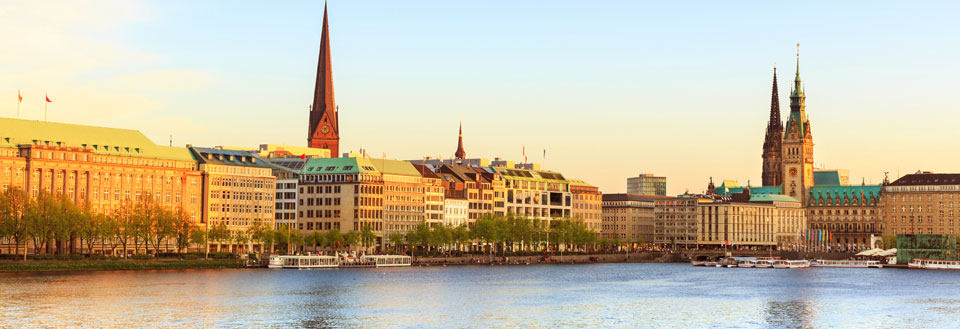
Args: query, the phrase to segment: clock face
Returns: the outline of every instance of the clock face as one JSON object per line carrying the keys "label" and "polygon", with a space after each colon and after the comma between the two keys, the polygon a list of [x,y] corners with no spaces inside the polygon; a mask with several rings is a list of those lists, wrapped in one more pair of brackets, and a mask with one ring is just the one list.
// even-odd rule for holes
{"label": "clock face", "polygon": [[798,172],[796,168],[790,168],[789,172],[790,176],[796,177]]}
{"label": "clock face", "polygon": [[325,125],[321,127],[321,132],[325,134],[329,132],[330,128],[329,126]]}

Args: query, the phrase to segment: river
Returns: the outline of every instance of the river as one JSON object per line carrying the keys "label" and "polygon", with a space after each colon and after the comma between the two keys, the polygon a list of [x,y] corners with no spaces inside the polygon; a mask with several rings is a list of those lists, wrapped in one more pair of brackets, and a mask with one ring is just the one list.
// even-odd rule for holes
{"label": "river", "polygon": [[266,270],[262,269],[73,272],[61,273],[0,273],[0,327],[72,327],[476,327],[497,327],[802,328],[960,328],[960,271],[931,271],[896,269],[737,269],[694,267],[687,264],[624,264],[414,267],[386,269]]}

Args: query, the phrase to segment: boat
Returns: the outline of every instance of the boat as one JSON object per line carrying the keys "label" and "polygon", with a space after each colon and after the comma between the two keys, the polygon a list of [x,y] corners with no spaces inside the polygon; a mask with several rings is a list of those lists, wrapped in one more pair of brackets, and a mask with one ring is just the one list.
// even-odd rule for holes
{"label": "boat", "polygon": [[306,255],[286,255],[282,256],[272,256],[268,265],[268,268],[293,268],[298,269],[321,268],[336,268],[340,265],[338,257],[332,256]]}
{"label": "boat", "polygon": [[716,261],[706,261],[705,263],[704,261],[704,266],[711,267],[716,267],[720,264]]}
{"label": "boat", "polygon": [[822,260],[817,260],[810,265],[813,267],[828,267],[851,268],[882,268],[883,266],[879,261],[869,260],[824,260],[820,259]]}
{"label": "boat", "polygon": [[737,267],[742,268],[754,268],[756,265],[757,261],[753,260],[742,260],[744,261],[740,261],[737,265]]}
{"label": "boat", "polygon": [[412,262],[412,257],[404,255],[367,255],[361,257],[361,262],[366,263],[370,263],[375,264],[376,267],[390,267],[411,266]]}
{"label": "boat", "polygon": [[704,266],[705,262],[706,261],[691,260],[691,264],[694,266]]}
{"label": "boat", "polygon": [[908,268],[915,269],[926,269],[949,270],[960,270],[960,260],[945,260],[923,259],[914,259],[908,263]]}
{"label": "boat", "polygon": [[754,266],[756,268],[772,268],[773,266],[773,262],[775,261],[769,260],[756,260]]}
{"label": "boat", "polygon": [[777,260],[773,262],[773,268],[782,269],[805,268],[810,267],[810,262],[806,260]]}

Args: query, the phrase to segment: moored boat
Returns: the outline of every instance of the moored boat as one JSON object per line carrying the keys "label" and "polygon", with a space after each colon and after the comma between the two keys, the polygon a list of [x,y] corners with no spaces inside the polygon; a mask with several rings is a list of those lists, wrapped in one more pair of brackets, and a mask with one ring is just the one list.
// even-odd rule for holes
{"label": "moored boat", "polygon": [[806,268],[810,267],[810,262],[806,260],[778,260],[773,262],[773,268],[784,269],[802,268]]}
{"label": "moored boat", "polygon": [[756,261],[754,260],[742,260],[744,261],[740,261],[737,265],[737,267],[742,268],[754,268],[756,265]]}
{"label": "moored boat", "polygon": [[926,269],[949,270],[960,270],[960,260],[945,260],[923,259],[915,259],[908,263],[908,268],[915,269]]}
{"label": "moored boat", "polygon": [[340,265],[338,257],[332,256],[306,255],[286,255],[282,256],[271,256],[268,268],[291,268],[298,269],[321,268],[336,268]]}
{"label": "moored boat", "polygon": [[882,268],[883,266],[879,261],[867,260],[824,260],[820,259],[822,260],[817,260],[810,265],[816,267],[829,267],[852,268]]}
{"label": "moored boat", "polygon": [[376,267],[389,267],[412,266],[412,257],[403,255],[367,255],[361,257],[361,262],[375,264]]}
{"label": "moored boat", "polygon": [[755,268],[772,268],[773,266],[773,262],[775,261],[769,260],[757,260],[754,265]]}

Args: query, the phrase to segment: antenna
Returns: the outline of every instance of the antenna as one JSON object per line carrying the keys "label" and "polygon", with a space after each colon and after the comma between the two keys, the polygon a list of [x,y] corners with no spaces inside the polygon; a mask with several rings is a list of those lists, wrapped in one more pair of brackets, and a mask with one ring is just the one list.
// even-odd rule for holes
{"label": "antenna", "polygon": [[169,146],[173,147],[172,146],[172,134],[170,134],[169,139]]}

